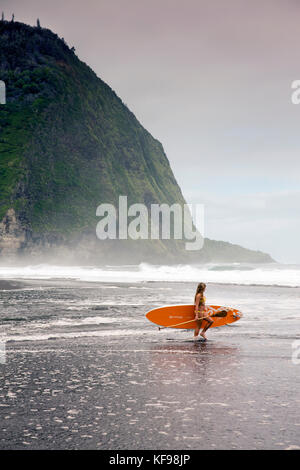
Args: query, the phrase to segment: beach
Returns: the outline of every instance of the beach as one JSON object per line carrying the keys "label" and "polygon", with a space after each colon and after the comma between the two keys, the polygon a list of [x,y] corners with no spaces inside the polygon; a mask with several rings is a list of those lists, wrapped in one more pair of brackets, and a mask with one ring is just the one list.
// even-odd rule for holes
{"label": "beach", "polygon": [[181,279],[182,269],[178,268],[177,275],[169,268],[165,268],[165,282],[161,278],[162,271],[141,274],[141,267],[105,268],[101,276],[91,268],[85,268],[85,275],[72,275],[58,268],[55,277],[50,268],[48,277],[42,274],[44,268],[14,272],[7,268],[1,269],[0,296],[1,355],[0,398],[1,418],[0,449],[179,449],[300,449],[300,365],[295,358],[295,342],[300,340],[299,320],[300,298],[296,272],[293,286],[289,280],[278,285],[279,274],[272,274],[272,284],[262,282],[258,285],[235,282],[232,272],[240,282],[247,272],[236,267],[212,269],[212,278],[207,284],[207,303],[234,307],[242,310],[243,318],[234,324],[209,330],[207,342],[193,342],[193,330],[159,329],[145,318],[145,313],[159,305],[192,303],[197,281]]}

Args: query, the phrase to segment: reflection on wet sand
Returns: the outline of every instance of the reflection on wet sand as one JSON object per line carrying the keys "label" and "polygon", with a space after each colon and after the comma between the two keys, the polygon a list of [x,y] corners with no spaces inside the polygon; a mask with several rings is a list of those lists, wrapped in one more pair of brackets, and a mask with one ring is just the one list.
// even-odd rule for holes
{"label": "reflection on wet sand", "polygon": [[155,370],[156,378],[164,384],[172,384],[176,383],[184,385],[190,384],[192,386],[197,384],[197,390],[204,389],[208,384],[211,391],[214,384],[230,383],[231,385],[235,380],[235,371],[239,363],[239,348],[237,347],[198,341],[196,342],[186,342],[185,344],[171,343],[172,344],[153,345],[150,352],[152,370]]}

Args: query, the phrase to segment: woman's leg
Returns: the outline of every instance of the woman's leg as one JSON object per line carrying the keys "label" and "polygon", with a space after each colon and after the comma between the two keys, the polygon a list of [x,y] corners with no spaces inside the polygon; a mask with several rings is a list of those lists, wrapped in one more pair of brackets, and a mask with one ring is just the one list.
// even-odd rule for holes
{"label": "woman's leg", "polygon": [[196,320],[196,325],[197,325],[194,331],[194,338],[198,338],[197,337],[199,334],[201,327],[201,325],[202,321],[200,320]]}
{"label": "woman's leg", "polygon": [[194,331],[194,339],[198,337],[202,324],[201,316],[202,317],[206,316],[205,315],[205,308],[204,310],[203,306],[200,306],[197,317],[200,319],[196,320],[196,325],[197,325]]}
{"label": "woman's leg", "polygon": [[203,320],[204,322],[205,320],[206,324],[203,329],[201,333],[200,334],[205,340],[207,339],[205,333],[212,325],[213,324],[213,320],[209,317],[208,317]]}

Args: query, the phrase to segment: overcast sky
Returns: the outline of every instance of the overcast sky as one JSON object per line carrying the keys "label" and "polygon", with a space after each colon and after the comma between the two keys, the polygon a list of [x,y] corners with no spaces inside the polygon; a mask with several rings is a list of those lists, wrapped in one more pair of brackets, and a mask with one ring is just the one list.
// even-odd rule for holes
{"label": "overcast sky", "polygon": [[299,46],[300,40],[300,2],[296,0],[173,0],[28,0],[1,0],[1,6],[8,20],[14,11],[16,20],[34,25],[38,16],[42,26],[50,28],[77,50],[77,55],[111,86],[153,136],[161,141],[187,203],[205,203],[205,235],[213,239],[229,241],[250,248],[269,252],[276,260],[289,263],[300,263],[299,239],[300,235],[300,134],[299,130],[300,106],[291,103],[291,82],[300,78]]}

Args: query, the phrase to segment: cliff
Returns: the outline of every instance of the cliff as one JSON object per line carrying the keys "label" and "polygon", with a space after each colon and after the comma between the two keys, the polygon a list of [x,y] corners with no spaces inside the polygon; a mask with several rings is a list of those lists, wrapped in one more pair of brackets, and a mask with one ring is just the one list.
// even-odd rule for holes
{"label": "cliff", "polygon": [[97,225],[96,208],[101,203],[118,204],[118,195],[128,195],[128,204],[139,202],[149,207],[153,203],[178,203],[182,206],[185,202],[160,142],[153,138],[111,88],[105,83],[85,64],[81,61],[62,39],[49,30],[14,22],[1,21],[0,26],[0,79],[6,83],[6,104],[0,106],[0,248],[2,257],[25,256],[34,257],[43,256],[51,259],[55,256],[82,262],[105,262],[152,261],[175,262],[193,258],[196,262],[223,259],[230,261],[268,262],[272,260],[268,255],[228,244],[205,240],[204,249],[196,254],[187,253],[181,241],[147,240],[114,240],[102,241],[97,239],[95,230]]}

